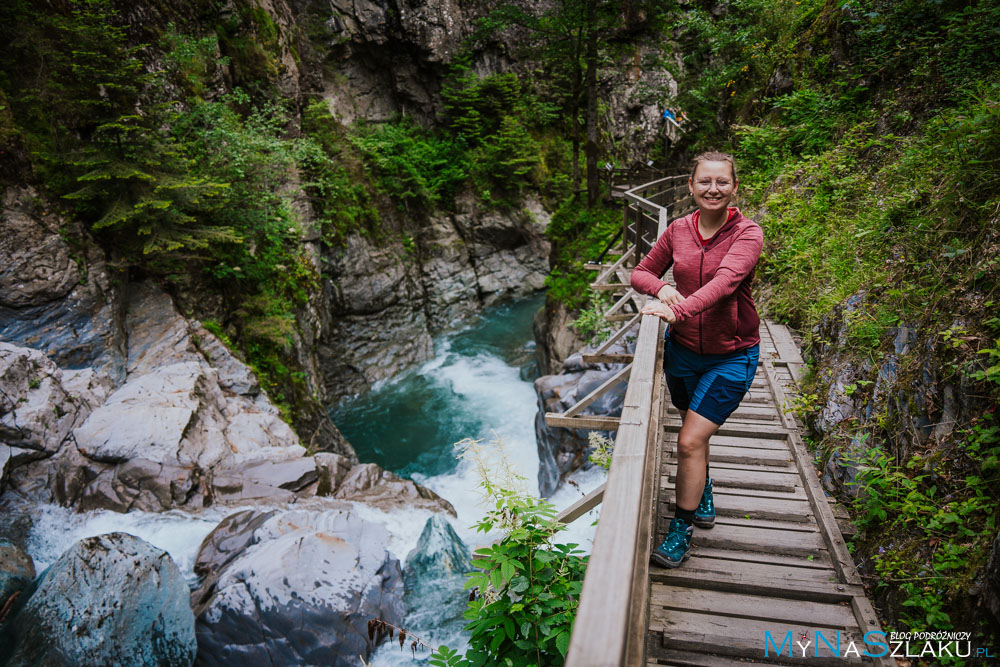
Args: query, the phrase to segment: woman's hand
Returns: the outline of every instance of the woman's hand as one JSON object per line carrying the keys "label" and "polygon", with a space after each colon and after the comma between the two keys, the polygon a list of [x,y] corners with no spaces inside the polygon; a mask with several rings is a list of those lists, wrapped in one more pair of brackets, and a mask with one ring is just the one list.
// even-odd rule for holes
{"label": "woman's hand", "polygon": [[669,306],[661,302],[655,301],[649,301],[640,311],[640,313],[646,315],[654,315],[663,319],[670,324],[674,324],[677,320],[676,316]]}
{"label": "woman's hand", "polygon": [[680,304],[685,299],[675,288],[668,284],[666,284],[657,292],[657,297],[662,303],[667,305],[667,306]]}

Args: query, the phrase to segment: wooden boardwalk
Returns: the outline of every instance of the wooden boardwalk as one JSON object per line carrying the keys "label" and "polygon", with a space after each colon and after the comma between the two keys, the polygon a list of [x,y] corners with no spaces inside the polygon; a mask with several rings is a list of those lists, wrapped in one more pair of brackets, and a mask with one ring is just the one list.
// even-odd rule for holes
{"label": "wooden boardwalk", "polygon": [[[785,327],[768,322],[761,325],[761,362],[751,390],[736,411],[710,443],[710,462],[718,518],[712,530],[695,528],[692,555],[679,569],[649,568],[649,615],[646,651],[648,665],[718,665],[753,664],[755,658],[766,664],[805,662],[818,665],[862,663],[863,655],[845,655],[852,640],[859,653],[881,651],[864,643],[864,633],[880,629],[809,456],[804,448],[795,421],[785,408],[786,398],[794,389],[794,377],[803,362]],[[674,485],[679,414],[664,400],[655,535],[656,544],[663,539],[674,510]],[[795,641],[810,642],[804,658]],[[779,658],[774,654],[790,636]],[[765,647],[766,632],[775,641]],[[836,654],[838,631],[840,648]]]}
{"label": "wooden boardwalk", "polygon": [[[760,363],[755,381],[738,409],[710,441],[710,461],[717,511],[715,527],[695,530],[691,557],[675,570],[649,564],[650,551],[663,539],[673,513],[679,416],[669,399],[662,372],[663,324],[658,318],[636,314],[646,298],[628,287],[629,273],[673,217],[689,204],[681,177],[668,177],[626,192],[621,246],[609,253],[616,261],[586,267],[599,271],[593,287],[619,297],[604,316],[621,327],[605,344],[584,357],[585,362],[628,364],[563,413],[545,415],[549,426],[618,431],[607,483],[558,515],[566,523],[604,502],[566,663],[570,667],[769,664],[896,664],[888,658],[868,657],[881,652],[884,637],[865,633],[882,632],[794,418],[788,408],[803,362],[787,328],[772,322],[762,322]],[[603,392],[622,382],[629,382],[621,417],[583,414]],[[610,353],[612,342],[637,332],[634,354]]]}

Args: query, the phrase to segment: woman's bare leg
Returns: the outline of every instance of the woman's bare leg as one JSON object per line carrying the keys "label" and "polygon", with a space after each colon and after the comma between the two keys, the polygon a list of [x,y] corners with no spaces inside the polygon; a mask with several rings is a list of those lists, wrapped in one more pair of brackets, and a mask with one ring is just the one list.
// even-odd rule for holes
{"label": "woman's bare leg", "polygon": [[681,412],[683,422],[677,441],[678,468],[676,478],[676,502],[678,507],[694,510],[700,504],[706,481],[706,467],[708,463],[710,437],[719,429],[719,425],[692,411]]}

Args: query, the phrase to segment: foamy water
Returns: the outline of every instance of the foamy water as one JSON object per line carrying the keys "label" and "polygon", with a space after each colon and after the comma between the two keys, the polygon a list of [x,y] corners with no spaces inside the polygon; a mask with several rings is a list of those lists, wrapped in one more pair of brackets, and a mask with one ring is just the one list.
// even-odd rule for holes
{"label": "foamy water", "polygon": [[[531,351],[494,348],[500,335],[488,321],[489,329],[473,328],[435,340],[435,357],[418,368],[379,384],[372,392],[390,397],[395,415],[402,406],[412,411],[392,425],[395,430],[407,430],[407,419],[437,420],[442,428],[413,430],[396,448],[422,448],[420,455],[407,460],[405,473],[448,500],[456,508],[458,519],[448,518],[470,550],[498,539],[499,535],[476,533],[475,524],[486,512],[479,471],[471,457],[455,461],[454,442],[466,438],[482,441],[490,458],[489,442],[500,441],[508,468],[523,479],[521,490],[537,496],[539,460],[533,425],[538,404],[531,381],[521,379],[521,366]],[[108,511],[77,514],[63,507],[39,507],[28,545],[38,573],[57,559],[73,542],[86,537],[117,531],[133,534],[168,552],[190,584],[196,581],[192,566],[203,538],[224,518],[241,508],[211,508],[196,515],[177,510],[163,513],[132,512],[124,515]],[[385,526],[390,536],[388,549],[402,564],[416,546],[430,511],[413,509],[386,511],[355,502],[355,510],[365,519]],[[570,476],[577,486],[563,484],[549,500],[561,511],[606,480],[606,472],[596,467]],[[452,622],[429,628],[406,628],[436,646],[442,642],[460,651],[466,644],[462,621]],[[586,554],[591,549],[599,508],[573,523],[555,538],[558,543],[577,543]],[[378,667],[396,667],[426,662],[429,653],[418,654],[416,663],[410,659],[409,649],[401,652],[397,645],[380,647],[369,664]],[[515,345],[524,346],[530,337],[530,316],[513,335]],[[359,417],[381,421],[387,418],[376,404]],[[493,481],[503,476],[492,470]],[[485,343],[479,336],[479,331],[486,331]],[[420,470],[422,462],[431,468]]]}

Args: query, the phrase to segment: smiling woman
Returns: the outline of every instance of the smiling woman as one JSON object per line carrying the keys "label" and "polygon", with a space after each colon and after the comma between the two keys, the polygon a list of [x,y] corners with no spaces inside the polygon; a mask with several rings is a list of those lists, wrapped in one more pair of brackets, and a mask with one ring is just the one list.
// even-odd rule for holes
{"label": "smiling woman", "polygon": [[[671,224],[632,273],[631,284],[636,290],[658,298],[640,311],[666,320],[671,326],[664,356],[668,392],[683,421],[677,444],[676,514],[665,540],[652,554],[653,561],[665,567],[677,567],[689,556],[694,526],[712,528],[716,516],[709,469],[709,440],[739,404],[753,380],[757,367],[760,323],[749,287],[764,242],[761,228],[730,205],[738,189],[735,164],[731,155],[712,152],[695,157],[687,186],[699,209]],[[660,278],[672,267],[675,287]]]}

